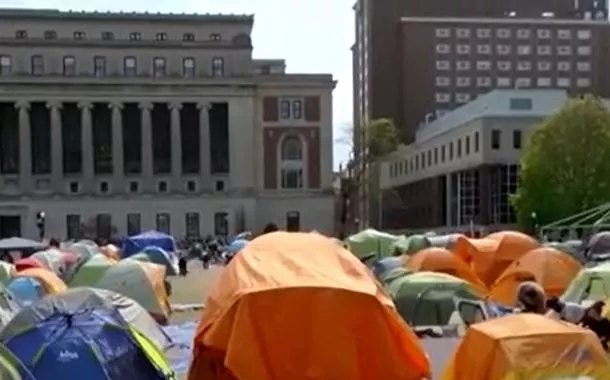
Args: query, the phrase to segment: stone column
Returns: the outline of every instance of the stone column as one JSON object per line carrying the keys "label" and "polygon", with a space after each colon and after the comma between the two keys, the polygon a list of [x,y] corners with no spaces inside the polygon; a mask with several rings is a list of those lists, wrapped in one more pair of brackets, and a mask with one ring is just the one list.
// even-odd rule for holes
{"label": "stone column", "polygon": [[181,124],[181,117],[180,112],[182,108],[182,103],[172,103],[169,105],[171,114],[171,156],[172,164],[171,162],[172,180],[172,191],[182,191],[183,186],[182,185],[182,147]]}
{"label": "stone column", "polygon": [[20,101],[14,105],[18,109],[19,115],[19,158],[20,166],[19,170],[20,176],[20,183],[21,191],[25,193],[32,191],[32,170],[31,145],[30,108],[30,103],[25,101]]}
{"label": "stone column", "polygon": [[112,112],[112,153],[113,163],[114,191],[124,188],[123,184],[124,172],[124,158],[123,135],[122,114],[123,104],[119,102],[108,104]]}
{"label": "stone column", "polygon": [[95,186],[94,185],[94,160],[93,141],[92,120],[91,111],[93,107],[93,104],[88,102],[80,102],[78,105],[81,110],[81,126],[82,130],[81,134],[82,142],[82,172],[83,182],[82,187],[85,192],[93,190]]}
{"label": "stone column", "polygon": [[213,190],[213,185],[211,179],[210,156],[210,138],[209,115],[209,111],[210,105],[207,103],[199,103],[198,108],[200,111],[200,120],[199,124],[200,134],[199,144],[200,148],[200,189],[208,191]]}
{"label": "stone column", "polygon": [[63,150],[62,127],[61,111],[62,107],[62,102],[48,102],[46,107],[50,109],[51,133],[51,150],[52,148],[51,161],[52,185],[55,191],[61,191],[63,175]]}
{"label": "stone column", "polygon": [[141,117],[142,137],[142,166],[143,188],[144,191],[154,191],[153,176],[154,178],[153,169],[153,151],[152,130],[151,111],[154,104],[146,102],[139,105],[142,113]]}

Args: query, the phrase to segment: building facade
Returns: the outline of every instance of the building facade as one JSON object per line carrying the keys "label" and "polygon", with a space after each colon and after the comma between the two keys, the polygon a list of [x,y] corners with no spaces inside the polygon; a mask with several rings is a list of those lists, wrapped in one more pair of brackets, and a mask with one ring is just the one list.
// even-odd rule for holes
{"label": "building facade", "polygon": [[494,90],[420,128],[417,133],[416,142],[397,151],[382,164],[381,177],[381,187],[384,191],[383,204],[383,228],[394,230],[409,229],[415,230],[432,229],[455,231],[468,231],[473,227],[494,230],[504,229],[515,222],[515,216],[510,204],[510,195],[517,191],[520,152],[532,128],[561,108],[568,98],[568,92],[564,90]]}
{"label": "building facade", "polygon": [[81,236],[113,237],[155,228],[180,237],[213,234],[224,235],[246,230],[259,230],[269,222],[291,229],[333,230],[332,155],[332,91],[335,85],[331,75],[286,74],[284,61],[252,59],[252,16],[113,13],[80,13],[39,10],[4,10],[0,12],[0,222],[0,235],[37,236],[35,217],[40,210],[46,212],[46,235],[66,239]]}

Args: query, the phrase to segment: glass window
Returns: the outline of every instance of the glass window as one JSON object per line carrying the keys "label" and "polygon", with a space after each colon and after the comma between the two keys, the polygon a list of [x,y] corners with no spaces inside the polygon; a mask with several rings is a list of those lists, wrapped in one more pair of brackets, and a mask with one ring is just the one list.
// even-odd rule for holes
{"label": "glass window", "polygon": [[537,54],[540,55],[550,55],[551,53],[551,46],[538,46],[537,49]]}
{"label": "glass window", "polygon": [[228,213],[224,212],[216,212],[214,215],[214,234],[217,236],[227,236],[229,231],[228,220]]}
{"label": "glass window", "polygon": [[537,37],[540,39],[549,39],[551,36],[551,31],[548,29],[541,29],[537,30]]}
{"label": "glass window", "polygon": [[49,30],[44,32],[44,38],[49,40],[53,39],[57,39],[57,32],[52,30]]}
{"label": "glass window", "polygon": [[531,37],[531,31],[528,29],[519,29],[517,32],[517,38],[522,39],[526,39]]}
{"label": "glass window", "polygon": [[456,64],[456,69],[459,71],[466,71],[471,69],[471,62],[469,61],[457,61]]}
{"label": "glass window", "polygon": [[439,70],[449,70],[450,68],[450,62],[446,60],[442,60],[444,61],[436,61],[436,69]]}
{"label": "glass window", "polygon": [[224,75],[224,59],[221,57],[214,57],[212,60],[212,76],[219,77]]}
{"label": "glass window", "polygon": [[187,78],[190,78],[195,77],[195,59],[192,57],[187,57],[183,59],[183,76]]}
{"label": "glass window", "polygon": [[213,33],[211,34],[210,35],[210,40],[213,41],[221,41],[222,39],[222,38],[221,34],[217,33]]}
{"label": "glass window", "polygon": [[137,59],[134,57],[126,57],[124,61],[124,72],[125,76],[129,76],[132,77],[137,75]]}
{"label": "glass window", "polygon": [[132,236],[137,235],[141,233],[141,215],[137,213],[130,213],[128,214],[127,215],[127,234],[128,236]]}
{"label": "glass window", "polygon": [[17,30],[15,33],[15,38],[18,39],[26,39],[28,38],[28,34],[27,31],[23,30]]}
{"label": "glass window", "polygon": [[185,222],[186,232],[187,238],[192,237],[200,237],[200,217],[199,213],[195,212],[187,212],[185,218]]}
{"label": "glass window", "polygon": [[163,233],[167,234],[171,234],[171,223],[170,214],[168,213],[157,213],[156,216],[156,230]]}
{"label": "glass window", "polygon": [[450,52],[450,46],[447,44],[437,44],[436,47],[436,52],[440,54],[446,54]]}
{"label": "glass window", "polygon": [[82,231],[81,226],[81,219],[80,215],[74,214],[67,214],[66,217],[66,224],[67,240],[74,240],[82,238],[81,231]]}
{"label": "glass window", "polygon": [[76,73],[76,62],[75,57],[71,56],[65,56],[63,59],[63,75],[66,76],[74,76]]}
{"label": "glass window", "polygon": [[465,155],[469,155],[470,153],[470,136],[466,136],[465,139]]}
{"label": "glass window", "polygon": [[566,40],[572,38],[572,34],[571,30],[565,29],[561,29],[557,31],[557,35],[558,39]]}
{"label": "glass window", "polygon": [[34,75],[44,75],[45,69],[43,56],[41,55],[33,55],[31,58],[31,74]]}
{"label": "glass window", "polygon": [[102,32],[101,37],[102,35],[102,40],[114,40],[114,33],[112,32],[104,31],[106,32]]}
{"label": "glass window", "polygon": [[129,39],[133,41],[137,41],[141,40],[141,33],[137,32],[133,32],[129,34]]}
{"label": "glass window", "polygon": [[184,33],[183,36],[183,41],[185,41],[190,42],[195,41],[195,35],[192,33]]}
{"label": "glass window", "polygon": [[435,33],[436,37],[440,37],[441,38],[446,37],[450,37],[451,33],[450,34],[450,29],[446,28],[437,28],[435,31]]}
{"label": "glass window", "polygon": [[282,99],[280,102],[280,119],[284,119],[284,120],[292,118],[291,117],[291,104],[290,100]]}
{"label": "glass window", "polygon": [[153,73],[155,77],[165,77],[166,75],[166,59],[162,57],[155,57],[153,61]]}
{"label": "glass window", "polygon": [[581,40],[587,40],[591,39],[591,31],[589,30],[578,30],[577,34],[577,38]]}
{"label": "glass window", "polygon": [[592,51],[591,46],[578,46],[577,49],[577,54],[580,56],[590,56]]}
{"label": "glass window", "polygon": [[296,211],[290,211],[286,213],[286,230],[290,232],[296,232],[300,230],[300,213]]}
{"label": "glass window", "polygon": [[491,36],[491,30],[486,28],[484,29],[477,29],[477,37],[480,38],[490,38]]}
{"label": "glass window", "polygon": [[497,29],[496,32],[496,36],[499,38],[507,38],[511,37],[511,30],[509,29]]}
{"label": "glass window", "polygon": [[491,62],[489,61],[477,61],[477,69],[482,71],[486,71],[491,69]]}
{"label": "glass window", "polygon": [[477,48],[477,53],[480,54],[491,54],[491,46],[489,45],[478,45]]}
{"label": "glass window", "polygon": [[106,57],[101,56],[98,56],[94,57],[94,73],[96,77],[102,77],[106,76]]}
{"label": "glass window", "polygon": [[521,149],[522,147],[522,134],[521,130],[513,130],[513,148],[516,149]]}
{"label": "glass window", "polygon": [[444,87],[449,86],[451,83],[451,81],[449,77],[439,76],[435,78],[435,82],[437,86]]}
{"label": "glass window", "polygon": [[456,31],[456,36],[459,38],[469,38],[471,34],[470,33],[470,29],[462,28],[458,28]]}
{"label": "glass window", "polygon": [[501,145],[501,131],[497,129],[493,129],[491,135],[491,148],[494,150],[499,150]]}
{"label": "glass window", "polygon": [[159,41],[166,41],[167,39],[167,33],[166,33],[161,32],[156,34],[156,40]]}
{"label": "glass window", "polygon": [[96,217],[96,227],[97,237],[103,239],[110,239],[112,236],[112,232],[113,228],[112,223],[112,218],[111,214],[98,214]]}
{"label": "glass window", "polygon": [[292,103],[292,118],[297,120],[303,118],[303,101],[301,100],[293,100]]}
{"label": "glass window", "polygon": [[474,133],[474,149],[475,153],[478,153],[479,151],[479,143],[480,145],[479,138],[479,133],[478,131]]}
{"label": "glass window", "polygon": [[530,55],[532,50],[532,47],[528,45],[519,45],[517,48],[517,54],[520,55]]}
{"label": "glass window", "polygon": [[75,31],[74,34],[74,39],[77,40],[84,40],[86,37],[86,33],[82,31]]}
{"label": "glass window", "polygon": [[0,75],[4,76],[5,75],[10,75],[12,72],[12,59],[11,57],[6,55],[2,55],[1,57],[0,55]]}

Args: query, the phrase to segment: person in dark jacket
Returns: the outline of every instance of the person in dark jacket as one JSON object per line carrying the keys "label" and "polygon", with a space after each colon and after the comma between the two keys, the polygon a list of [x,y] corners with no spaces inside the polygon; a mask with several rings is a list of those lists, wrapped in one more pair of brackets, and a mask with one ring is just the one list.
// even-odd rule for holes
{"label": "person in dark jacket", "polygon": [[268,223],[265,227],[263,231],[263,234],[279,231],[279,229],[277,225],[273,223]]}

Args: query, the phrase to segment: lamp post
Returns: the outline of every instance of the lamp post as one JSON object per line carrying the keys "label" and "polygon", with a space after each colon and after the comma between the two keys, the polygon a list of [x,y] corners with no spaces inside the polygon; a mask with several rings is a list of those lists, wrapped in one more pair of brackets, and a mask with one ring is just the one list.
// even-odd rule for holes
{"label": "lamp post", "polygon": [[530,216],[531,218],[531,223],[533,234],[536,238],[536,236],[538,232],[538,227],[537,214],[534,210],[534,212],[532,212]]}
{"label": "lamp post", "polygon": [[45,231],[45,221],[46,215],[44,211],[39,211],[36,216],[36,225],[38,229],[39,233],[40,240],[42,241],[44,237]]}

